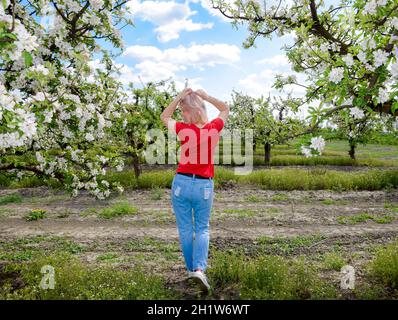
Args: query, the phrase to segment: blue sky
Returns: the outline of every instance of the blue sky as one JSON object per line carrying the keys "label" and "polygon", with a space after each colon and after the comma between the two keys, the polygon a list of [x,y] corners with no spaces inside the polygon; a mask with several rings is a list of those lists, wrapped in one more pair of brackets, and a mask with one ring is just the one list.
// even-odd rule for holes
{"label": "blue sky", "polygon": [[[230,21],[209,6],[207,0],[197,0],[147,1],[132,0],[126,5],[136,26],[129,26],[121,30],[125,46],[125,50],[122,56],[115,61],[123,66],[121,80],[125,83],[131,81],[138,85],[140,77],[144,82],[165,80],[171,76],[176,81],[178,90],[183,89],[185,78],[189,80],[189,86],[194,89],[203,89],[209,94],[224,101],[230,101],[232,89],[255,96],[264,96],[281,94],[271,88],[274,76],[278,73],[294,74],[281,47],[285,44],[293,44],[293,33],[282,37],[273,36],[273,40],[258,37],[256,44],[257,48],[244,49],[242,45],[248,34],[246,25],[239,26],[238,31],[233,27]],[[213,106],[207,104],[210,119],[216,117],[218,112]],[[302,87],[295,86],[291,88],[295,96],[299,96],[304,94]],[[304,83],[305,76],[298,75],[299,82]],[[268,6],[273,1],[266,1]]]}

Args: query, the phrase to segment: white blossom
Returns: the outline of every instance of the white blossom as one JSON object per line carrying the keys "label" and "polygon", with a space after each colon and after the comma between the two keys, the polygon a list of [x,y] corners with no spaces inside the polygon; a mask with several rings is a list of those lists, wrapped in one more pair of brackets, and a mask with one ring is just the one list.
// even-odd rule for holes
{"label": "white blossom", "polygon": [[378,49],[374,54],[374,60],[375,58],[374,66],[377,67],[378,67],[386,62],[388,58],[389,54],[386,52],[380,49]]}
{"label": "white blossom", "polygon": [[389,100],[389,94],[387,90],[388,89],[382,88],[380,88],[378,93],[377,102],[379,103],[383,103]]}
{"label": "white blossom", "polygon": [[332,69],[329,75],[329,80],[335,83],[338,83],[343,79],[344,75],[344,68],[340,67],[337,67]]}
{"label": "white blossom", "polygon": [[45,67],[42,65],[36,65],[38,66],[33,66],[29,68],[30,71],[39,72],[43,74],[43,75],[47,75],[49,74],[49,70]]}
{"label": "white blossom", "polygon": [[342,59],[346,64],[348,67],[349,65],[349,67],[354,65],[354,61],[352,55],[350,54],[345,55]]}
{"label": "white blossom", "polygon": [[87,141],[93,141],[94,139],[94,135],[93,137],[92,133],[86,133],[85,138]]}
{"label": "white blossom", "polygon": [[398,17],[394,17],[390,20],[389,25],[393,27],[397,30],[398,30]]}
{"label": "white blossom", "polygon": [[102,8],[104,4],[104,1],[102,0],[89,0],[90,4],[93,9],[94,10],[98,10]]}
{"label": "white blossom", "polygon": [[308,158],[312,156],[312,153],[310,149],[304,146],[301,146],[301,151],[304,156]]}
{"label": "white blossom", "polygon": [[395,61],[397,62],[391,64],[390,66],[391,70],[390,69],[392,77],[396,78],[397,80],[398,78],[398,61]]}
{"label": "white blossom", "polygon": [[376,1],[372,0],[368,2],[367,2],[364,8],[364,13],[367,14],[372,14],[376,13],[377,5]]}
{"label": "white blossom", "polygon": [[358,59],[363,63],[366,63],[367,61],[367,56],[365,52],[364,51],[360,51],[357,55]]}
{"label": "white blossom", "polygon": [[352,117],[353,116],[354,119],[362,119],[365,115],[363,110],[357,107],[354,107],[350,109],[350,113]]}
{"label": "white blossom", "polygon": [[311,143],[310,147],[314,149],[320,153],[321,153],[325,146],[325,139],[324,141],[323,137],[319,136],[320,137],[314,137],[311,139]]}
{"label": "white blossom", "polygon": [[43,163],[45,162],[44,158],[41,154],[40,152],[36,152],[36,158],[39,163]]}
{"label": "white blossom", "polygon": [[39,92],[34,96],[32,98],[33,100],[42,101],[46,100],[45,99],[45,96],[43,92]]}
{"label": "white blossom", "polygon": [[320,50],[325,53],[328,53],[329,48],[329,44],[327,43],[322,43],[319,47]]}

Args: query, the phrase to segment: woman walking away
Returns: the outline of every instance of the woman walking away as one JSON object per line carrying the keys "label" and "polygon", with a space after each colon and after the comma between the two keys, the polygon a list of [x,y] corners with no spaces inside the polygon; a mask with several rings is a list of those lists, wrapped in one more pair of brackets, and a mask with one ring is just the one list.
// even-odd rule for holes
{"label": "woman walking away", "polygon": [[[185,264],[188,271],[188,278],[193,278],[205,291],[210,289],[209,282],[205,274],[207,264],[209,245],[209,225],[214,193],[214,151],[218,143],[221,131],[229,115],[229,106],[201,90],[194,91],[190,88],[185,88],[177,97],[161,114],[161,120],[169,129],[176,133],[181,143],[181,154],[177,170],[172,182],[171,195],[173,210],[175,214],[181,249],[185,260]],[[217,118],[209,122],[204,101],[208,101],[220,111]],[[172,115],[179,104],[184,121],[178,122],[172,119]]]}

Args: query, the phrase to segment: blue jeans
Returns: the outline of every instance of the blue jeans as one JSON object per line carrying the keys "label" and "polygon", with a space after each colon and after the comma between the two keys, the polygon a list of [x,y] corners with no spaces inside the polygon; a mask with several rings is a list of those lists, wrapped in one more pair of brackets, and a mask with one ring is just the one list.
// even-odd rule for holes
{"label": "blue jeans", "polygon": [[214,181],[211,179],[199,179],[196,177],[192,177],[176,174],[173,179],[172,184],[171,195],[173,210],[176,217],[176,221],[179,234],[180,245],[185,261],[186,267],[189,271],[193,271],[199,268],[205,271],[207,264],[209,244],[209,224],[214,194]]}

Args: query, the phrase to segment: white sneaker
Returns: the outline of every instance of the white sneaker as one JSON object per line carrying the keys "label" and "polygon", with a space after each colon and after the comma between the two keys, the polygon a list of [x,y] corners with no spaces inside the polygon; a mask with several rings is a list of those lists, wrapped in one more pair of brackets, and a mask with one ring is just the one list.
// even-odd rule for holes
{"label": "white sneaker", "polygon": [[207,278],[205,274],[201,271],[195,271],[193,272],[189,272],[189,277],[194,279],[196,283],[200,285],[202,289],[207,290],[211,289]]}

